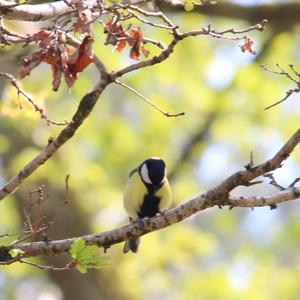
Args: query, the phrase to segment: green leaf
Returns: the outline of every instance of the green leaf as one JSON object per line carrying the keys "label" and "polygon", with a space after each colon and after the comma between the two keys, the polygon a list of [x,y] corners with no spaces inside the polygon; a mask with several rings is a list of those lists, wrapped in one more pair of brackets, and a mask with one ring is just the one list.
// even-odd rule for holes
{"label": "green leaf", "polygon": [[20,249],[11,249],[9,252],[9,253],[12,258],[16,258],[16,257],[20,256],[25,253],[25,252]]}
{"label": "green leaf", "polygon": [[72,244],[69,252],[70,252],[71,256],[76,262],[76,268],[80,273],[85,274],[89,268],[93,268],[98,269],[108,264],[106,262],[108,259],[108,257],[102,256],[99,255],[99,249],[96,245],[91,246],[87,246],[84,239],[80,238],[77,238]]}
{"label": "green leaf", "polygon": [[100,255],[99,254],[99,248],[96,246],[86,246],[80,254],[79,257],[80,260],[86,260],[90,259],[94,256]]}
{"label": "green leaf", "polygon": [[80,265],[76,266],[76,269],[82,274],[86,274],[87,272],[87,267],[83,265],[78,264]]}
{"label": "green leaf", "polygon": [[86,245],[85,244],[85,240],[81,238],[78,238],[73,242],[69,251],[70,254],[73,259],[78,259],[79,256],[81,252],[85,249]]}
{"label": "green leaf", "polygon": [[184,8],[186,11],[190,11],[194,9],[194,2],[190,0],[185,0],[184,3]]}

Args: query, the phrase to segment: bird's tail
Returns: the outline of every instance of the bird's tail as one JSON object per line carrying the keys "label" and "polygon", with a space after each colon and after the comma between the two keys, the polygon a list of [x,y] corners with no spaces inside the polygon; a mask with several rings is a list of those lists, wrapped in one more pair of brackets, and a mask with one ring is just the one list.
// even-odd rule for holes
{"label": "bird's tail", "polygon": [[126,240],[124,245],[123,252],[123,253],[127,253],[128,251],[132,251],[133,253],[137,253],[140,242],[140,238],[138,237],[130,237],[130,238]]}

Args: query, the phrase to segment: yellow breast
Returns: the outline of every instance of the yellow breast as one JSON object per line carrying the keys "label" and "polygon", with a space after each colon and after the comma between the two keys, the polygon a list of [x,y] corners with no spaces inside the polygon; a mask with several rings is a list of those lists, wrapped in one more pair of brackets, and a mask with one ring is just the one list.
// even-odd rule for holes
{"label": "yellow breast", "polygon": [[[124,193],[124,207],[126,211],[130,217],[136,219],[138,215],[142,202],[143,204],[144,197],[148,192],[146,187],[142,181],[140,177],[138,172],[136,170],[129,179]],[[170,186],[167,178],[159,190],[155,192],[155,196],[160,198],[159,208],[159,212],[167,209],[170,207],[172,199],[172,195]]]}

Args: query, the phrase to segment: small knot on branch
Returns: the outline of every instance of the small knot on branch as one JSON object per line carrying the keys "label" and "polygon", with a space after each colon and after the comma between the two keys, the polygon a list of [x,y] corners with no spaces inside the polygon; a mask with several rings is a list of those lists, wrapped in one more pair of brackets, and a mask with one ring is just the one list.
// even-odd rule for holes
{"label": "small knot on branch", "polygon": [[265,28],[266,24],[267,24],[270,22],[266,19],[264,19],[260,22],[262,23],[257,24],[257,28],[259,31],[263,31]]}

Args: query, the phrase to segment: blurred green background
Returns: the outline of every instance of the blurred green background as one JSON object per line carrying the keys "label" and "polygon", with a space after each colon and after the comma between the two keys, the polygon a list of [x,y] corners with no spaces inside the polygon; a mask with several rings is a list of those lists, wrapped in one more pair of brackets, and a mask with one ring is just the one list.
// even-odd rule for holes
{"label": "blurred green background", "polygon": [[[72,139],[60,149],[56,155],[24,182],[18,191],[0,203],[0,234],[20,232],[24,219],[24,207],[29,207],[29,192],[44,184],[47,197],[43,211],[48,220],[56,219],[54,225],[47,233],[49,239],[57,239],[110,230],[128,222],[122,203],[122,194],[129,172],[147,157],[160,156],[166,161],[174,194],[174,206],[212,187],[249,162],[251,150],[256,164],[271,157],[298,127],[300,114],[299,95],[295,95],[281,105],[265,112],[265,107],[282,98],[292,85],[288,79],[263,71],[260,62],[272,68],[278,63],[284,68],[291,63],[300,71],[299,33],[300,26],[296,24],[288,30],[272,27],[272,21],[264,32],[253,32],[249,34],[255,42],[256,56],[242,52],[238,46],[241,42],[214,39],[204,36],[183,40],[167,62],[126,75],[122,81],[140,92],[165,110],[173,113],[184,111],[187,115],[176,118],[167,118],[143,102],[128,90],[116,85],[109,85],[90,116]],[[142,243],[138,254],[122,254],[122,245],[117,245],[108,250],[110,265],[100,270],[90,270],[86,276],[75,270],[49,273],[18,263],[0,268],[0,299],[53,300],[68,299],[141,299],[145,300],[244,299],[300,299],[300,232],[299,203],[291,202],[279,206],[276,211],[269,208],[221,210],[217,208],[208,209],[176,225],[142,237]],[[18,98],[13,87],[1,78],[0,121],[0,180],[1,186],[48,143],[48,137],[57,135],[61,128],[46,125],[22,97]],[[49,118],[57,121],[70,120],[82,96],[95,85],[96,71],[92,65],[82,74],[72,89],[68,90],[64,82],[58,93],[51,92],[51,71],[48,65],[42,64],[21,82],[24,88],[40,106],[45,107]],[[200,28],[209,24],[215,29],[244,28],[251,24],[232,18],[212,17],[195,13],[181,14],[175,13],[168,15],[185,30]],[[112,51],[112,46],[103,46],[105,38],[101,25],[95,25],[95,51],[111,71],[131,63],[127,49],[120,54]],[[26,50],[20,47],[0,49],[1,70],[17,75],[19,68],[18,62]],[[282,168],[274,173],[279,183],[286,186],[299,176],[299,150],[297,149]],[[263,184],[234,190],[235,195],[266,195],[277,191],[265,179]],[[169,39],[166,33],[141,25],[144,36],[164,40]],[[11,29],[36,32],[40,24],[10,22]],[[32,259],[36,263],[63,265],[67,257]],[[65,178],[70,173],[69,188],[70,204],[64,206]],[[233,1],[240,4],[279,4],[285,1]],[[5,245],[15,238],[2,237],[0,243]],[[153,55],[156,50],[152,47],[147,47]],[[289,16],[282,16],[283,24]],[[19,100],[24,108],[19,110]]]}

